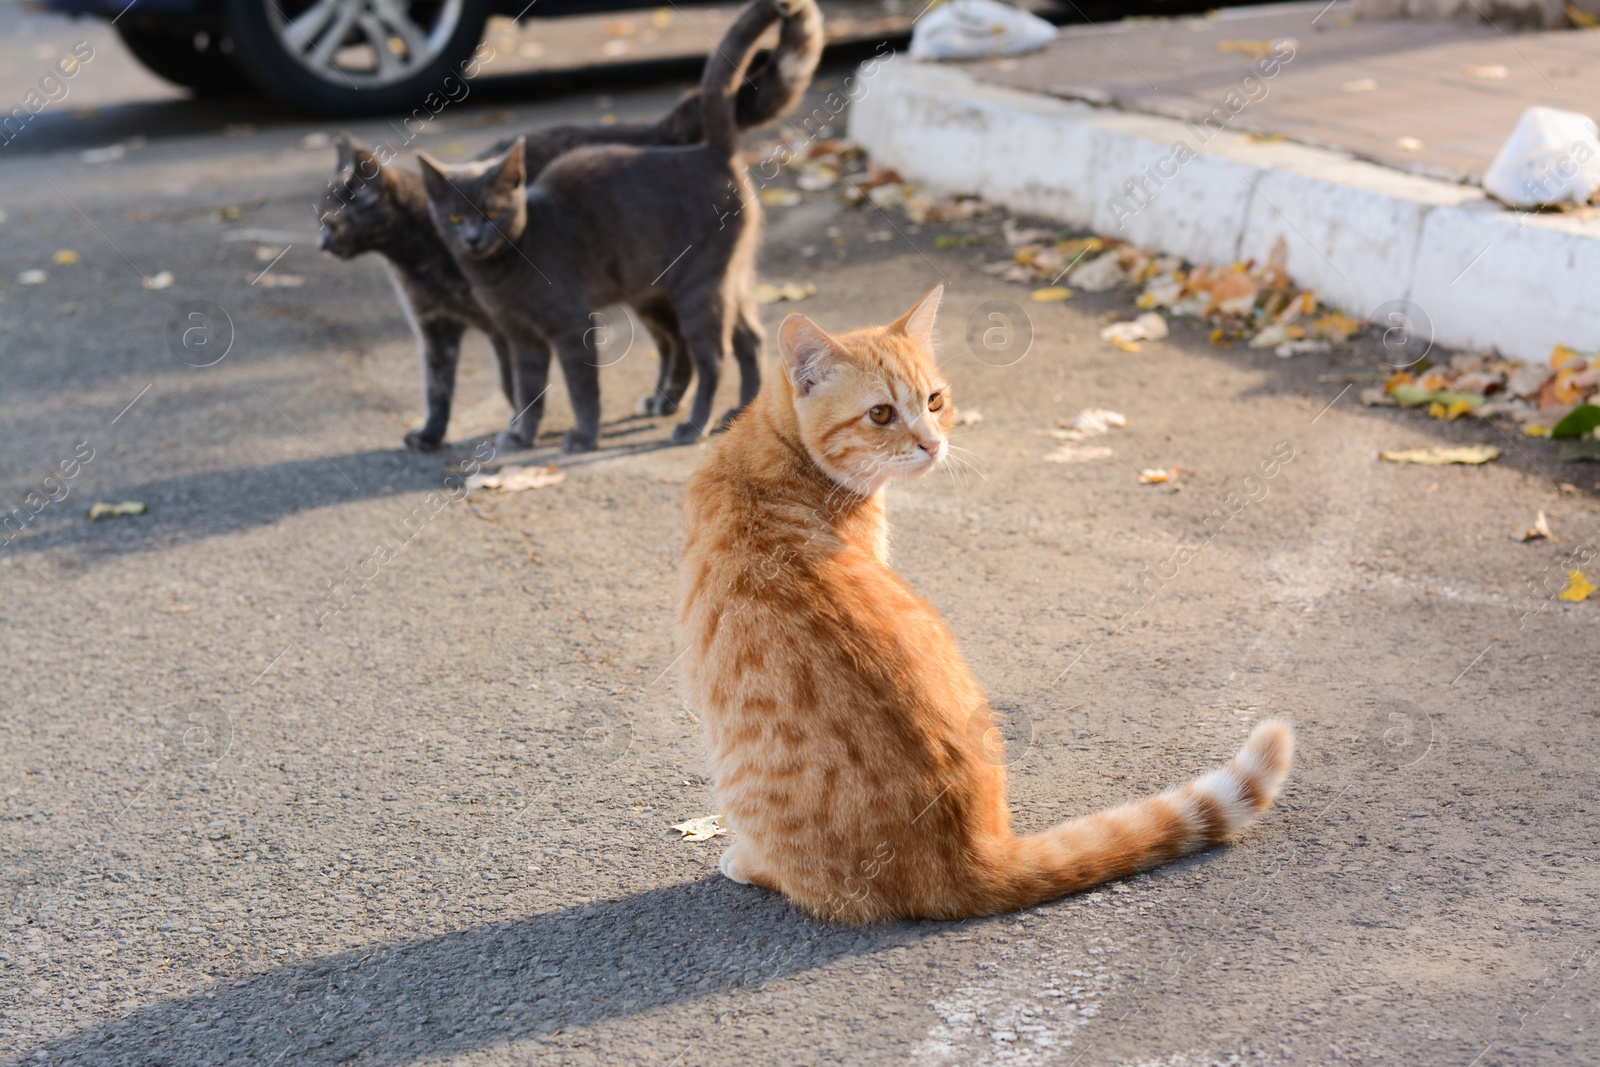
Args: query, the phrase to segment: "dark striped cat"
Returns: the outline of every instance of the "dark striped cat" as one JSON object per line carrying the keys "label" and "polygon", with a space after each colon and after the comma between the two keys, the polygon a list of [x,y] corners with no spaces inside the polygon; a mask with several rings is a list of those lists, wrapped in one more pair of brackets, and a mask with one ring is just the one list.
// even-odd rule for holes
{"label": "dark striped cat", "polygon": [[[320,205],[320,247],[344,260],[369,251],[383,255],[402,304],[418,336],[422,355],[427,416],[424,426],[405,435],[406,447],[429,452],[440,447],[448,423],[461,338],[469,327],[486,332],[495,348],[503,390],[515,414],[498,442],[503,449],[531,445],[533,421],[523,409],[532,398],[518,402],[510,351],[430,221],[421,178],[340,137],[337,173]],[[740,59],[772,23],[781,19],[777,48],[751,65],[735,101],[735,118],[741,130],[769,123],[797,106],[810,82],[824,46],[821,16],[814,0],[756,0],[742,10],[717,47]],[[596,144],[666,145],[695,143],[702,138],[702,110],[699,91],[687,94],[657,123],[550,127],[523,138],[525,174],[535,178],[549,163],[573,148]],[[652,337],[661,360],[656,389],[638,402],[639,414],[672,415],[687,388],[693,371],[670,303],[643,301],[634,308]],[[753,396],[762,334],[754,317],[734,323],[733,348],[742,370],[751,377]],[[514,141],[502,141],[482,155],[502,156]]]}

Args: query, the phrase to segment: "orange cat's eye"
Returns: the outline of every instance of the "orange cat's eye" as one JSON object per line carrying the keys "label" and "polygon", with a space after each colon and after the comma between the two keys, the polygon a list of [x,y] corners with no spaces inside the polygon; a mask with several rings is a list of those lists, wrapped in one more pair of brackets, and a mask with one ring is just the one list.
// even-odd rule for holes
{"label": "orange cat's eye", "polygon": [[463,220],[462,216],[458,213],[451,213],[447,215],[447,221],[453,225],[459,225]]}
{"label": "orange cat's eye", "polygon": [[876,405],[871,408],[868,413],[872,421],[878,425],[886,425],[893,421],[895,414],[894,407],[887,405]]}
{"label": "orange cat's eye", "polygon": [[929,396],[927,403],[927,409],[931,412],[935,412],[941,409],[944,403],[944,399],[941,392],[935,392]]}

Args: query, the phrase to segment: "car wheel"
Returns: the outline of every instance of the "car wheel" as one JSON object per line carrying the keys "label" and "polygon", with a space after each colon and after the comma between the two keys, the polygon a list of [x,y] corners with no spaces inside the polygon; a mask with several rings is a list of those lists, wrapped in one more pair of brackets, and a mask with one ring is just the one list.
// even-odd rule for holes
{"label": "car wheel", "polygon": [[263,91],[282,102],[326,115],[355,116],[403,110],[417,106],[431,94],[454,98],[462,76],[478,73],[472,58],[490,12],[490,0],[223,0],[224,25],[234,44],[234,59]]}
{"label": "car wheel", "polygon": [[226,52],[231,44],[213,32],[191,28],[151,27],[121,21],[115,28],[127,48],[144,67],[165,80],[192,90],[199,96],[232,96],[254,91],[255,87]]}

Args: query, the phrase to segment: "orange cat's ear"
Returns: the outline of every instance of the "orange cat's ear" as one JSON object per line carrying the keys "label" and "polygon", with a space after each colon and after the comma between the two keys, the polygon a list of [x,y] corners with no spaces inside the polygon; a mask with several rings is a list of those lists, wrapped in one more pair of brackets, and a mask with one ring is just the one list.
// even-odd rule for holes
{"label": "orange cat's ear", "polygon": [[889,326],[889,330],[902,332],[922,346],[931,348],[934,321],[942,298],[943,288],[942,284],[935,287],[912,308]]}
{"label": "orange cat's ear", "polygon": [[835,343],[828,334],[803,314],[793,312],[779,325],[778,344],[787,376],[797,394],[803,396],[828,376],[829,365],[835,354]]}

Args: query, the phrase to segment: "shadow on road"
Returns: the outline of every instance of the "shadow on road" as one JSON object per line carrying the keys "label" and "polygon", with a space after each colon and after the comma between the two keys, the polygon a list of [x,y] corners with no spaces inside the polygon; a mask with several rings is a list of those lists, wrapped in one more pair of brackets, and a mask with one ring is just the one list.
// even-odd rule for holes
{"label": "shadow on road", "polygon": [[[270,524],[305,511],[356,500],[444,488],[439,460],[389,447],[323,458],[297,459],[255,467],[208,471],[98,490],[97,498],[140,501],[148,506],[148,513],[130,520],[90,523],[82,519],[86,503],[74,497],[49,505],[6,549],[13,552],[37,552],[55,549],[88,549],[95,553],[122,554],[160,549]],[[471,442],[453,445],[462,461],[471,456]]]}
{"label": "shadow on road", "polygon": [[[306,960],[134,1011],[120,1019],[49,1042],[31,1055],[42,1062],[184,1065],[200,1063],[345,1063],[403,1064],[455,1056],[562,1029],[572,1029],[759,986],[835,962],[905,945],[943,927],[932,923],[900,924],[864,930],[823,926],[804,917],[776,896],[715,877],[513,921]],[[664,1033],[660,1050],[663,1063],[679,1050]]]}
{"label": "shadow on road", "polygon": [[[85,501],[76,494],[47,506],[8,543],[0,539],[0,550],[22,553],[86,549],[92,554],[121,555],[162,549],[269,525],[303,512],[354,501],[434,491],[459,500],[461,477],[446,474],[485,454],[493,436],[452,440],[437,454],[423,455],[397,447],[291,460],[260,466],[208,471],[96,489],[94,499],[139,501],[149,508],[144,515],[112,522],[84,522]],[[666,440],[672,421],[627,417],[603,422],[599,450],[570,457],[562,452],[560,426],[542,432],[537,448],[493,455],[483,468],[557,465],[570,469],[676,448]],[[437,511],[426,496],[400,503],[393,521],[402,526],[415,508],[425,516]],[[26,514],[20,507],[12,517]]]}

